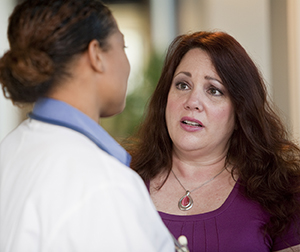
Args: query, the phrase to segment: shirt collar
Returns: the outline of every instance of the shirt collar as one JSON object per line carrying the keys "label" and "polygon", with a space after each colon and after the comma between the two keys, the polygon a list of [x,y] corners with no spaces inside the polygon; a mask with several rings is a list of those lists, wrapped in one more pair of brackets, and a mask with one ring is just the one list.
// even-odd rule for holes
{"label": "shirt collar", "polygon": [[129,166],[131,160],[131,156],[126,152],[124,148],[119,145],[103,128],[89,117],[77,109],[64,102],[57,100],[49,98],[41,98],[34,105],[33,112],[29,114],[30,118],[42,121],[49,123],[66,127],[72,129],[81,133],[87,137],[92,141],[100,148],[109,154],[116,158],[125,165]]}

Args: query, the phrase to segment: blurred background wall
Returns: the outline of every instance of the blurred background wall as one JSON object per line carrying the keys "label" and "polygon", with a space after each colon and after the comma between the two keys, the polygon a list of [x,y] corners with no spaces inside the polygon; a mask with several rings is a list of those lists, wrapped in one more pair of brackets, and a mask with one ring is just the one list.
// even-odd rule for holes
{"label": "blurred background wall", "polygon": [[[11,101],[5,99],[1,91],[0,92],[0,142],[4,136],[8,133],[20,122],[21,114],[22,114],[20,110],[12,105]],[[13,9],[14,5],[14,0],[1,0],[0,3],[0,58],[8,48],[8,43],[6,34],[8,22],[8,18]]]}
{"label": "blurred background wall", "polygon": [[[135,128],[141,120],[146,105],[159,77],[164,56],[168,46],[175,36],[184,33],[202,30],[210,30],[224,31],[235,37],[245,48],[260,69],[267,84],[270,96],[294,138],[300,139],[300,0],[294,0],[162,0],[104,0],[103,2],[109,5],[125,37],[125,42],[128,47],[126,50],[131,66],[126,108],[122,114],[106,119],[101,119],[101,125],[114,137],[119,141],[131,135]],[[0,140],[22,120],[26,117],[26,109],[16,109],[0,94]],[[7,19],[17,1],[11,0],[0,0],[0,57],[8,48],[6,37]]]}

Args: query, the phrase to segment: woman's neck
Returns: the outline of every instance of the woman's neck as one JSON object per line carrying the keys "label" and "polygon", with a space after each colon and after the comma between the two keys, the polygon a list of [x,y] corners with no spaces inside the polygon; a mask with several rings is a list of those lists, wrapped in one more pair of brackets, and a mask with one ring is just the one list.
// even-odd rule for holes
{"label": "woman's neck", "polygon": [[203,159],[200,158],[191,160],[183,157],[185,156],[175,154],[174,152],[172,163],[172,169],[174,173],[182,178],[190,179],[199,181],[199,178],[205,180],[209,179],[214,176],[226,167],[225,166],[226,155],[225,153],[207,158]]}

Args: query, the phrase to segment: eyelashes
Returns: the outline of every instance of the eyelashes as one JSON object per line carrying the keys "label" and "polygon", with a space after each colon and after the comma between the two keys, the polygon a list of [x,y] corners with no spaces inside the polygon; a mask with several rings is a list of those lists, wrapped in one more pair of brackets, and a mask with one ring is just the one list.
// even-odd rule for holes
{"label": "eyelashes", "polygon": [[221,96],[225,94],[219,89],[213,86],[211,86],[208,90],[210,94],[214,95],[215,96]]}
{"label": "eyelashes", "polygon": [[178,90],[186,90],[190,89],[190,87],[187,83],[183,82],[177,82],[175,85]]}
{"label": "eyelashes", "polygon": [[[210,84],[209,88],[208,86],[206,93],[207,91],[210,95],[215,96],[223,96],[224,94],[225,93],[218,88],[213,85]],[[189,90],[193,88],[189,85],[189,84],[185,82],[180,81],[176,83],[175,84],[176,89],[184,91],[185,90]]]}

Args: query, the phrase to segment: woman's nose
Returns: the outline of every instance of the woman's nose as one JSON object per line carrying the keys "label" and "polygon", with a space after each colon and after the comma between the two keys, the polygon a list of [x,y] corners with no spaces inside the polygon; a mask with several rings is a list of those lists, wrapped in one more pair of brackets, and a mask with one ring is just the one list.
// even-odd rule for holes
{"label": "woman's nose", "polygon": [[191,92],[187,98],[187,99],[184,105],[184,108],[188,110],[196,110],[201,111],[203,108],[203,101],[202,103],[203,98],[200,94],[195,92]]}

